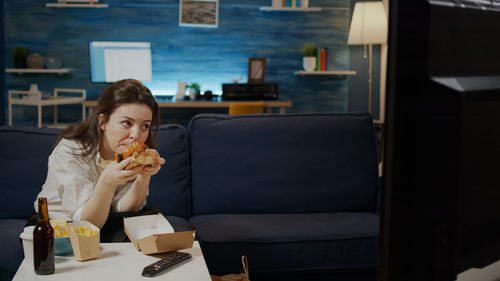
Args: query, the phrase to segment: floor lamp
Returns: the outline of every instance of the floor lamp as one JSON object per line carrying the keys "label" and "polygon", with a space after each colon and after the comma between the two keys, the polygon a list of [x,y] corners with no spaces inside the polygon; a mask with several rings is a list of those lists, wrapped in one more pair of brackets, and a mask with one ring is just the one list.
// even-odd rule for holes
{"label": "floor lamp", "polygon": [[367,58],[366,53],[366,46],[368,45],[369,49],[369,53],[368,57],[369,61],[369,68],[368,72],[369,76],[368,83],[369,83],[368,104],[368,112],[371,113],[372,101],[372,44],[382,44],[387,42],[387,32],[388,28],[387,24],[387,20],[383,3],[380,0],[375,2],[358,2],[355,4],[347,41],[348,45],[364,45],[364,58]]}

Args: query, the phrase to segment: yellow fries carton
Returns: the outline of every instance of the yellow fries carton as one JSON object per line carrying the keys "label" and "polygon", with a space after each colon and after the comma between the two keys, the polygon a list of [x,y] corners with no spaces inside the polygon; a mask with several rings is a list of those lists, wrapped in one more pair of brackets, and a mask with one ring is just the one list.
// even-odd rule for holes
{"label": "yellow fries carton", "polygon": [[140,216],[124,218],[124,230],[136,249],[141,251],[145,254],[152,254],[178,250],[188,248],[192,248],[194,240],[194,231],[174,232],[173,228],[164,216],[160,214],[154,215]]}
{"label": "yellow fries carton", "polygon": [[78,261],[84,261],[98,258],[100,253],[100,235],[99,228],[95,226],[91,223],[87,221],[78,221],[70,224],[68,228],[69,235],[75,258]]}

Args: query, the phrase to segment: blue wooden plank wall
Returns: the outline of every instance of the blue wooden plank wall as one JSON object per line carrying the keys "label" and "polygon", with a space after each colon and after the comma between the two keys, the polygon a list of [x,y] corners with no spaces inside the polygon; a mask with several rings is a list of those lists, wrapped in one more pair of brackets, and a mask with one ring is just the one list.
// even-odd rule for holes
{"label": "blue wooden plank wall", "polygon": [[16,46],[26,46],[29,53],[56,54],[63,58],[65,67],[74,68],[73,72],[62,76],[46,74],[5,74],[5,90],[28,88],[30,84],[36,83],[42,91],[51,91],[55,87],[86,88],[90,99],[97,99],[100,92],[107,84],[91,83],[89,68],[89,41],[146,41],[152,44],[153,81],[146,83],[154,93],[167,94],[175,93],[177,81],[198,82],[203,89],[220,93],[222,83],[231,83],[231,79],[243,77],[242,82],[247,82],[248,57],[267,57],[266,82],[279,84],[280,98],[293,101],[293,107],[286,112],[344,112],[348,111],[349,77],[325,76],[297,76],[292,73],[303,68],[300,49],[307,41],[328,48],[328,69],[353,69],[349,61],[349,47],[346,43],[353,3],[349,0],[310,0],[310,6],[324,7],[322,12],[261,12],[258,7],[271,5],[271,0],[219,0],[219,28],[179,27],[178,22],[179,18],[179,0],[100,0],[110,6],[103,9],[81,8],[45,8],[45,1],[35,0],[4,0],[4,60],[6,69],[14,65],[9,51]]}

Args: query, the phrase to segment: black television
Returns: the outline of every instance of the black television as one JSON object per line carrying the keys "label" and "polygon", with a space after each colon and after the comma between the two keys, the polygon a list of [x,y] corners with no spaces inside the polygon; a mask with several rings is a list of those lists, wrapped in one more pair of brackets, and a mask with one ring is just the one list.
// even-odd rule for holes
{"label": "black television", "polygon": [[473,267],[481,268],[500,259],[500,1],[422,0],[389,0],[388,66],[384,155],[380,251],[378,281],[425,281],[429,280],[442,281],[456,280],[458,274]]}

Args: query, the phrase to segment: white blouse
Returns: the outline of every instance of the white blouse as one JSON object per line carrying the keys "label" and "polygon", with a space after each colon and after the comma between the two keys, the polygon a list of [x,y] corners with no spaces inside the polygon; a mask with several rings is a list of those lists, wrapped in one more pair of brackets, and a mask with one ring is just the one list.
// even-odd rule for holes
{"label": "white blouse", "polygon": [[[47,197],[49,214],[50,218],[64,217],[67,220],[77,221],[81,220],[83,206],[93,193],[96,184],[103,170],[104,169],[97,164],[103,160],[98,152],[95,158],[87,157],[83,158],[77,155],[80,152],[81,144],[73,140],[63,139],[57,144],[49,158],[47,179],[37,197]],[[130,181],[117,187],[111,205],[111,212],[120,212],[120,201],[124,194],[131,188],[133,181]],[[38,203],[35,199],[34,206],[36,211],[38,211]]]}

